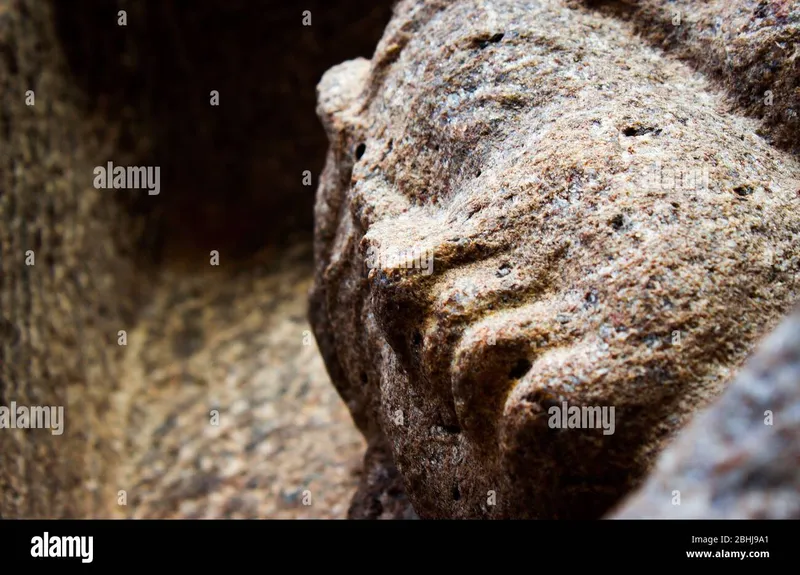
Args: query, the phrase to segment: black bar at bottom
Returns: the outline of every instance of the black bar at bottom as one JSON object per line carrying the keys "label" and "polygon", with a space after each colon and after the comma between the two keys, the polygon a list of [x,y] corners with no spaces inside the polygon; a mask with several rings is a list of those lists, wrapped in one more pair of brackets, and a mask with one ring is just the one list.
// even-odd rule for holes
{"label": "black bar at bottom", "polygon": [[797,554],[796,536],[798,524],[792,521],[604,521],[589,522],[517,521],[401,521],[149,520],[0,520],[0,544],[4,566],[100,568],[119,567],[174,567],[203,570],[223,568],[259,566],[267,571],[279,568],[288,559],[299,570],[317,564],[330,570],[351,567],[373,570],[394,565],[423,566],[433,559],[451,569],[458,563],[488,560],[490,565],[497,560],[527,563],[532,570],[550,565],[580,564],[641,567],[677,563],[710,565],[739,563],[755,569],[766,562],[789,561]]}

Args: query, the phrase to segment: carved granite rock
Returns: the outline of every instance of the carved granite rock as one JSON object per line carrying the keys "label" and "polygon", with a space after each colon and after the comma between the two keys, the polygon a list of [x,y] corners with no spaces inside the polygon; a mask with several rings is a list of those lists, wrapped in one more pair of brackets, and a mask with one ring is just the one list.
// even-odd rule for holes
{"label": "carved granite rock", "polygon": [[[309,316],[330,375],[370,445],[365,456],[366,473],[350,509],[350,517],[492,517],[571,518],[600,517],[640,482],[662,448],[694,413],[719,395],[760,337],[773,328],[797,298],[799,203],[796,191],[800,165],[757,135],[758,121],[734,113],[708,80],[684,63],[643,43],[629,23],[554,0],[407,0],[401,1],[371,61],[351,60],[329,70],[320,82],[318,110],[331,144],[316,200],[315,280]],[[614,418],[572,429],[552,419],[563,408],[604,408]]]}
{"label": "carved granite rock", "polygon": [[786,319],[769,337],[718,401],[687,428],[659,459],[658,465],[643,487],[624,503],[614,518],[755,519],[800,519],[800,380],[800,312]]}

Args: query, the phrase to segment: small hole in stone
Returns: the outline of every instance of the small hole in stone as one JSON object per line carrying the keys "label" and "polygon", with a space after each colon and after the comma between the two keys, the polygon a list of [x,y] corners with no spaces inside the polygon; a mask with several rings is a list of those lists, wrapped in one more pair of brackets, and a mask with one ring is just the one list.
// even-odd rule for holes
{"label": "small hole in stone", "polygon": [[500,267],[496,273],[496,277],[504,277],[509,274],[511,273],[512,267],[511,265],[507,263],[503,263]]}
{"label": "small hole in stone", "polygon": [[738,186],[732,191],[738,195],[742,197],[748,196],[753,193],[753,188],[746,185]]}
{"label": "small hole in stone", "polygon": [[659,128],[651,127],[631,126],[623,129],[623,134],[627,137],[631,137],[640,136],[648,134],[658,135],[663,131]]}
{"label": "small hole in stone", "polygon": [[362,385],[366,385],[368,381],[368,378],[366,372],[361,372],[360,377],[360,378]]}
{"label": "small hole in stone", "polygon": [[481,176],[482,172],[481,170],[478,170],[475,175],[476,178]]}
{"label": "small hole in stone", "polygon": [[624,219],[621,214],[617,214],[611,219],[609,223],[612,228],[618,231],[622,228],[624,223]]}
{"label": "small hole in stone", "polygon": [[357,146],[355,154],[356,154],[356,160],[360,160],[364,154],[366,149],[366,144],[362,143]]}
{"label": "small hole in stone", "polygon": [[460,500],[461,496],[460,491],[458,485],[457,485],[453,487],[452,492],[453,500],[456,501]]}
{"label": "small hole in stone", "polygon": [[531,362],[527,359],[519,359],[509,373],[509,377],[512,379],[518,379],[522,377],[530,370],[532,366]]}
{"label": "small hole in stone", "polygon": [[412,336],[412,343],[414,347],[419,347],[422,342],[422,337],[420,332],[419,331],[415,331]]}
{"label": "small hole in stone", "polygon": [[504,33],[497,33],[488,38],[485,36],[480,37],[473,40],[473,44],[482,49],[486,48],[490,43],[496,43],[501,41],[504,36]]}

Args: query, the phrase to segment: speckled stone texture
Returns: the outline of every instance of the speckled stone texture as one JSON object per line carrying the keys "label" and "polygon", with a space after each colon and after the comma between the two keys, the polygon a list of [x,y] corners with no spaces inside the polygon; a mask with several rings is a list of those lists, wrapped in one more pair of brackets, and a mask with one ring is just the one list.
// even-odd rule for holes
{"label": "speckled stone texture", "polygon": [[673,56],[683,59],[704,72],[716,84],[725,90],[733,109],[764,121],[758,132],[778,146],[800,152],[800,12],[800,3],[793,0],[666,0],[573,0],[571,4],[581,4],[630,22],[636,33]]}
{"label": "speckled stone texture", "polygon": [[622,519],[644,518],[725,519],[800,519],[800,361],[800,313],[796,312],[782,323],[769,337],[718,401],[687,428],[676,442],[660,457],[656,468],[642,489],[628,499],[614,517]]}
{"label": "speckled stone texture", "polygon": [[[329,70],[320,83],[318,109],[331,145],[316,200],[315,280],[309,315],[330,375],[369,444],[362,483],[350,509],[350,517],[495,518],[598,518],[641,482],[659,453],[696,411],[718,397],[759,339],[774,327],[797,299],[800,164],[757,134],[760,122],[732,110],[726,95],[690,65],[643,42],[629,22],[555,0],[401,0],[372,60],[350,60]],[[566,406],[615,408],[615,431],[551,428],[548,408]],[[387,257],[404,253],[409,267],[392,267]]]}
{"label": "speckled stone texture", "polygon": [[[327,376],[305,317],[307,293],[313,273],[310,243],[313,186],[303,186],[303,170],[311,170],[315,183],[325,156],[325,136],[314,114],[314,86],[325,69],[342,58],[371,53],[388,17],[388,2],[307,2],[303,7],[277,6],[270,10],[250,2],[203,0],[184,5],[169,2],[0,0],[0,404],[65,406],[65,433],[56,437],[48,430],[0,429],[0,518],[168,517],[344,517],[358,478],[358,462],[365,445]],[[160,166],[161,194],[153,197],[142,190],[100,190],[93,188],[93,168],[111,161],[120,166]],[[128,10],[128,26],[117,27],[117,10]],[[220,90],[220,108],[208,105],[211,89]],[[312,10],[312,26],[302,27],[305,9]],[[220,266],[210,266],[210,250],[218,250]],[[35,106],[26,106],[25,94],[35,90]],[[35,265],[26,265],[27,249],[35,252]],[[126,330],[127,345],[119,345],[119,330]]]}
{"label": "speckled stone texture", "polygon": [[125,435],[114,483],[127,492],[127,506],[114,506],[111,512],[129,518],[344,518],[358,479],[364,443],[327,376],[305,316],[312,271],[309,244],[299,244],[279,254],[265,253],[255,261],[188,272],[163,271],[154,300],[141,311],[120,369],[120,388],[112,397],[117,426]]}
{"label": "speckled stone texture", "polygon": [[[47,430],[0,430],[0,515],[5,518],[77,517],[94,515],[115,497],[116,486],[104,481],[116,460],[112,446],[118,432],[108,421],[108,398],[118,384],[116,365],[125,349],[116,345],[115,335],[131,316],[137,284],[132,263],[123,256],[136,238],[119,206],[90,185],[93,166],[114,152],[116,124],[83,113],[80,91],[65,80],[68,72],[57,42],[50,5],[43,2],[7,4],[0,12],[0,267],[0,404],[64,406],[65,424],[64,434],[56,437]],[[27,89],[35,89],[37,105],[26,107],[24,96]],[[26,265],[26,250],[34,250],[35,265]],[[131,159],[128,155],[118,154],[118,163]]]}

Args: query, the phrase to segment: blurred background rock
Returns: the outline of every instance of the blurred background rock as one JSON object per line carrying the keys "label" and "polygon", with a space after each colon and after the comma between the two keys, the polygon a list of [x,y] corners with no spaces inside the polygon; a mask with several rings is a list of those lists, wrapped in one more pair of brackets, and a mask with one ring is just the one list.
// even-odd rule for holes
{"label": "blurred background rock", "polygon": [[[44,430],[3,430],[0,434],[0,515],[4,517],[344,517],[355,482],[364,445],[328,379],[305,320],[306,295],[311,279],[312,200],[328,143],[315,113],[316,84],[329,66],[357,56],[370,56],[390,15],[390,1],[307,2],[302,5],[236,0],[198,1],[0,0],[0,405],[65,405],[66,427],[61,437]],[[98,190],[93,187],[93,169],[110,161],[119,166],[160,166],[161,193],[151,197],[146,190]],[[209,266],[211,249],[220,252],[220,266]],[[35,251],[35,266],[25,266],[26,250]],[[118,346],[118,331],[126,330],[128,346]],[[118,10],[126,10],[127,26],[118,26]],[[34,90],[35,106],[26,106],[26,90]],[[219,91],[219,106],[210,106],[210,91]],[[219,426],[210,425],[210,411],[219,410]],[[312,173],[313,185],[303,186],[303,171]],[[303,10],[311,11],[311,26],[303,26]],[[303,505],[303,492],[311,492],[310,505]]]}

